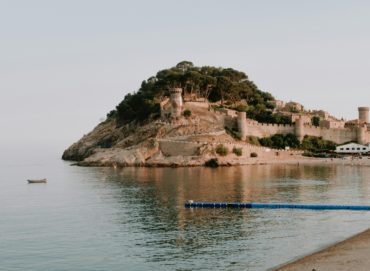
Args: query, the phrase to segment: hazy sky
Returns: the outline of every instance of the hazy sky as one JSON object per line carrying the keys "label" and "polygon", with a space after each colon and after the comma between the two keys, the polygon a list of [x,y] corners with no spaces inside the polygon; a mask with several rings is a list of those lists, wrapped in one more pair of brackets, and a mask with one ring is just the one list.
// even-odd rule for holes
{"label": "hazy sky", "polygon": [[1,134],[0,147],[44,147],[64,150],[94,128],[104,116],[118,104],[126,94],[137,90],[143,80],[155,75],[158,70],[171,67],[184,60],[192,61],[197,66],[205,65],[231,67],[245,72],[260,89],[271,93],[279,100],[300,102],[308,109],[325,109],[332,115],[349,119],[358,118],[357,106],[370,106],[368,97],[370,68],[370,1],[352,0],[321,0],[219,1],[215,0],[179,1],[157,1],[63,0],[33,1],[0,0],[0,124]]}

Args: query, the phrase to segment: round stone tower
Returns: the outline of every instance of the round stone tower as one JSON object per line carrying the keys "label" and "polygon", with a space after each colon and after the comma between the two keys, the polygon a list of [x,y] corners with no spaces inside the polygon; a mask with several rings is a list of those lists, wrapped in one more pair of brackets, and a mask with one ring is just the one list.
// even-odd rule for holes
{"label": "round stone tower", "polygon": [[367,142],[366,141],[366,127],[362,127],[360,124],[357,128],[357,143],[359,144],[363,144],[364,146]]}
{"label": "round stone tower", "polygon": [[358,108],[359,114],[359,119],[364,121],[365,123],[369,123],[369,107],[360,107]]}
{"label": "round stone tower", "polygon": [[181,98],[182,89],[180,88],[172,88],[171,90],[170,88],[171,112],[171,116],[174,117],[181,116],[182,108],[182,96]]}
{"label": "round stone tower", "polygon": [[302,141],[304,137],[305,133],[304,124],[304,120],[300,118],[299,118],[295,120],[295,134],[299,141]]}
{"label": "round stone tower", "polygon": [[246,116],[246,112],[238,112],[237,115],[237,124],[238,130],[242,137],[242,140],[246,140],[247,132]]}

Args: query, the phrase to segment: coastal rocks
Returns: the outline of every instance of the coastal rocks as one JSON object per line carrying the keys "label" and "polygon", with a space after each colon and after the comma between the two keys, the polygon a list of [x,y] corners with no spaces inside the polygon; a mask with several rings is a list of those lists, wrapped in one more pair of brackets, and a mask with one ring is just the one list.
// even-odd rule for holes
{"label": "coastal rocks", "polygon": [[211,167],[228,166],[232,166],[232,164],[228,161],[226,159],[218,158],[212,158],[208,160],[205,163],[206,166]]}
{"label": "coastal rocks", "polygon": [[145,164],[145,160],[151,157],[158,152],[158,148],[159,144],[155,139],[149,139],[139,144],[128,148],[123,149],[118,147],[107,149],[101,149],[97,150],[94,154],[85,159],[81,162],[77,163],[77,165],[82,166],[122,166],[120,167],[129,166],[142,166]]}
{"label": "coastal rocks", "polygon": [[117,148],[124,149],[138,144],[150,138],[159,136],[165,132],[165,128],[158,126],[153,122],[140,126],[134,121],[125,125],[117,127],[117,118],[112,117],[95,127],[89,134],[85,135],[77,142],[64,151],[61,159],[65,160],[82,161],[90,156],[100,152],[104,149]]}
{"label": "coastal rocks", "polygon": [[204,166],[204,161],[200,158],[202,157],[192,156],[180,156],[182,155],[174,156],[169,156],[167,157],[163,155],[161,151],[158,151],[155,155],[146,161],[145,166],[150,167],[174,167],[195,166]]}
{"label": "coastal rocks", "polygon": [[81,161],[87,157],[94,153],[94,149],[97,145],[102,140],[109,138],[112,134],[116,128],[116,121],[113,117],[111,120],[102,123],[95,127],[93,131],[88,134],[83,136],[79,141],[75,143],[63,152],[62,159],[65,160]]}

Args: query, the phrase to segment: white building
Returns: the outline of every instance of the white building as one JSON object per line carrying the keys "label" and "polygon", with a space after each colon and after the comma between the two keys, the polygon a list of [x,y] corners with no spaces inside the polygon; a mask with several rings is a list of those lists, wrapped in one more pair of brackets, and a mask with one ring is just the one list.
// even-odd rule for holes
{"label": "white building", "polygon": [[336,152],[339,153],[357,153],[362,152],[360,153],[369,152],[370,150],[370,146],[363,145],[355,143],[348,143],[350,144],[341,145],[336,147]]}

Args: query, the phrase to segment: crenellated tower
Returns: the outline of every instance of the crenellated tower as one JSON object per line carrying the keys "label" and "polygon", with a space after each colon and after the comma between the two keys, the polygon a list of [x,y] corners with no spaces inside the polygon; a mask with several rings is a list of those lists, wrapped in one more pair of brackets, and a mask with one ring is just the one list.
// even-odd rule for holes
{"label": "crenellated tower", "polygon": [[365,122],[365,123],[369,123],[369,107],[360,107],[358,108],[359,114],[359,119]]}
{"label": "crenellated tower", "polygon": [[171,89],[170,90],[171,109],[171,116],[174,117],[181,116],[182,108],[182,96],[181,98],[182,89],[180,88],[173,88]]}
{"label": "crenellated tower", "polygon": [[246,140],[247,130],[246,116],[246,112],[238,112],[237,115],[237,124],[238,130],[242,137],[242,140]]}
{"label": "crenellated tower", "polygon": [[304,125],[304,121],[301,117],[295,120],[295,134],[299,141],[301,142],[303,140],[305,133]]}
{"label": "crenellated tower", "polygon": [[368,143],[366,141],[366,132],[367,128],[365,126],[359,125],[357,128],[357,143],[360,144],[366,145],[364,144]]}

